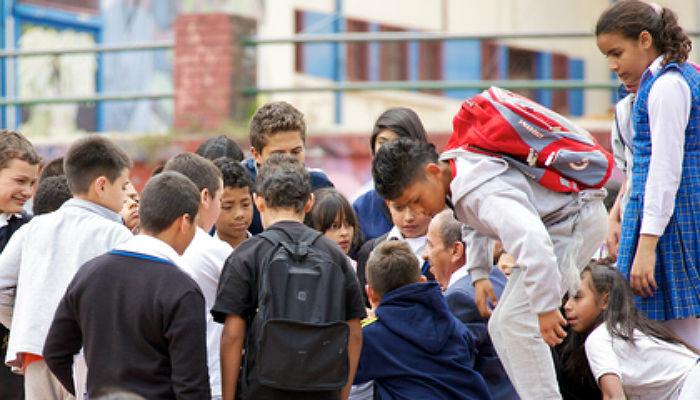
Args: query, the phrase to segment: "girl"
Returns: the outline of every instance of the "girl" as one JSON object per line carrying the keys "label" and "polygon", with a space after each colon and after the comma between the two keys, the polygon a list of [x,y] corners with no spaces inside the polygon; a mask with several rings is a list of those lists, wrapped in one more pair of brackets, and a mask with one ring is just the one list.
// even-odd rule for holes
{"label": "girl", "polygon": [[[411,109],[403,107],[393,107],[383,112],[375,122],[370,139],[370,149],[372,158],[383,143],[402,137],[424,142],[427,142],[427,135],[419,116]],[[354,209],[365,241],[379,237],[388,232],[393,226],[390,215],[384,200],[376,192],[372,186],[352,203]]]}
{"label": "girl", "polygon": [[577,293],[566,301],[564,309],[573,336],[567,344],[572,348],[564,367],[571,371],[588,371],[587,360],[594,378],[600,387],[605,399],[661,399],[700,399],[700,357],[697,351],[660,323],[646,318],[636,309],[635,298],[624,276],[612,266],[591,263],[582,271],[580,288]]}
{"label": "girl", "polygon": [[[359,232],[357,220],[351,206],[346,198],[334,188],[323,188],[314,191],[314,203],[310,212],[306,214],[305,221],[306,225],[321,232],[326,236],[338,244],[345,253],[347,255],[353,247],[358,244],[358,240]],[[355,267],[354,261],[352,266]]]}
{"label": "girl", "polygon": [[602,14],[596,25],[597,46],[608,59],[610,69],[616,73],[628,91],[636,93],[632,111],[633,131],[630,194],[623,216],[619,250],[618,267],[629,278],[633,292],[642,297],[637,305],[650,319],[666,321],[667,326],[693,346],[700,347],[700,325],[696,317],[700,314],[700,239],[700,218],[696,197],[700,187],[700,74],[686,61],[692,44],[678,24],[676,14],[669,9],[635,0],[618,1]]}

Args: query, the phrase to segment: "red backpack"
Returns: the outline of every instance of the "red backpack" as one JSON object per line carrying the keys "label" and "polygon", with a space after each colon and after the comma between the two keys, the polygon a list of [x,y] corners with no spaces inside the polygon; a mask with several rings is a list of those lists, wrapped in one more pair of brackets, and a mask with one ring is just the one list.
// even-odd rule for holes
{"label": "red backpack", "polygon": [[612,155],[602,148],[589,133],[555,112],[527,98],[497,87],[491,87],[480,94],[465,100],[453,121],[454,130],[444,150],[450,150],[459,148],[505,159],[513,166],[548,189],[559,192],[576,192],[589,188],[601,188],[610,176],[613,164]]}

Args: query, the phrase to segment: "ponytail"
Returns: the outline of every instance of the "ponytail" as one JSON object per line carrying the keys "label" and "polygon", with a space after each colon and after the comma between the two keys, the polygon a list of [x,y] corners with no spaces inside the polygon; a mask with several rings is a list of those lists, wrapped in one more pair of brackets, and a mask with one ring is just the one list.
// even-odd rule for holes
{"label": "ponytail", "polygon": [[687,59],[692,47],[692,42],[679,25],[675,12],[667,8],[637,0],[622,0],[612,5],[599,17],[595,31],[596,36],[607,33],[617,33],[629,39],[636,40],[643,31],[647,31],[652,37],[654,46],[664,56],[662,66],[672,63],[684,63]]}

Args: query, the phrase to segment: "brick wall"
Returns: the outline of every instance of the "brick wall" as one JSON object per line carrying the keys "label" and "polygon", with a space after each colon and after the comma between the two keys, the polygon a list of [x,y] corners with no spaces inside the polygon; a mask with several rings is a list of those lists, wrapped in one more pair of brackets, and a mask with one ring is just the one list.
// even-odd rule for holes
{"label": "brick wall", "polygon": [[245,121],[254,98],[243,96],[243,89],[247,86],[256,86],[256,60],[254,48],[247,48],[242,45],[242,37],[255,35],[256,22],[249,18],[224,14],[190,14],[178,16],[175,26],[174,97],[175,102],[174,129],[195,131],[214,130],[223,126],[230,121]]}

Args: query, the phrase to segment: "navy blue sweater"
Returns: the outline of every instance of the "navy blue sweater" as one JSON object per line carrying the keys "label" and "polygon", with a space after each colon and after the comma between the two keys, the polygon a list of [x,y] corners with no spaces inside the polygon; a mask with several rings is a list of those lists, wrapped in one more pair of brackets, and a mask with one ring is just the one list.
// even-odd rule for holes
{"label": "navy blue sweater", "polygon": [[382,399],[491,399],[483,378],[474,370],[475,346],[473,339],[465,326],[450,313],[445,300],[436,282],[409,284],[386,293],[375,312],[377,319],[363,327],[363,344],[358,368],[354,384],[374,380]]}

